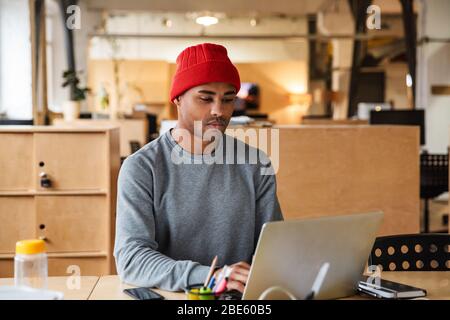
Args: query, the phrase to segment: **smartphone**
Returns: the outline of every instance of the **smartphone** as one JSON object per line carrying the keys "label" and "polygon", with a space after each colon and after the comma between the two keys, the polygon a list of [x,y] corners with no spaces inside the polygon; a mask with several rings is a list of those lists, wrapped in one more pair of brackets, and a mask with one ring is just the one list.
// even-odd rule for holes
{"label": "smartphone", "polygon": [[411,286],[391,281],[380,279],[378,283],[376,284],[366,278],[358,283],[358,291],[371,295],[378,298],[392,299],[413,298],[425,297],[427,293],[424,289]]}
{"label": "smartphone", "polygon": [[163,296],[148,288],[142,287],[138,288],[124,289],[123,292],[128,295],[138,300],[162,300],[166,299]]}

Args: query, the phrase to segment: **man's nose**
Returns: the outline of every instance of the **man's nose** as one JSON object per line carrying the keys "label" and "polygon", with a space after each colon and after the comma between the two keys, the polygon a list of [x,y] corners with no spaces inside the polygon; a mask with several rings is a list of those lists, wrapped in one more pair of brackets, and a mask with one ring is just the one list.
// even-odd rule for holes
{"label": "man's nose", "polygon": [[223,114],[223,105],[221,101],[222,100],[218,100],[214,102],[211,108],[211,115],[217,117],[221,117]]}

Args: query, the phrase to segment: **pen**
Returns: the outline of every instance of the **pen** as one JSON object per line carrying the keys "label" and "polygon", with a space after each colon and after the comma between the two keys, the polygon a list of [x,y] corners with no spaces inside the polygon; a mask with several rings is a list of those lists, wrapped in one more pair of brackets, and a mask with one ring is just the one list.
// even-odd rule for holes
{"label": "pen", "polygon": [[211,278],[211,279],[207,287],[211,289],[212,289],[215,284],[215,278],[214,274]]}
{"label": "pen", "polygon": [[215,292],[219,284],[220,284],[224,277],[224,272],[228,267],[229,266],[225,265],[220,272],[215,280],[215,284],[213,288],[214,293]]}
{"label": "pen", "polygon": [[219,257],[215,256],[212,262],[207,278],[205,280],[203,287],[207,287],[211,277],[213,274],[215,267],[217,263],[218,258]]}
{"label": "pen", "polygon": [[223,272],[223,277],[220,282],[219,281],[216,289],[215,292],[221,293],[226,290],[227,282],[228,284],[228,279],[232,271],[232,268],[226,267]]}
{"label": "pen", "polygon": [[224,277],[226,278],[223,278],[219,285],[218,284],[216,291],[214,292],[221,293],[224,291],[225,291],[227,285],[228,279],[228,277]]}

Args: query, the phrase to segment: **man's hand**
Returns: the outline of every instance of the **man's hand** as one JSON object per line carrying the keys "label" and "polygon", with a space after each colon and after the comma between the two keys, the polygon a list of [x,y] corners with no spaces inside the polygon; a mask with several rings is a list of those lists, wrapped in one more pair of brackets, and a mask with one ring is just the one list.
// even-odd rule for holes
{"label": "man's hand", "polygon": [[[227,290],[231,290],[235,289],[242,293],[243,293],[246,285],[250,269],[250,265],[247,263],[242,261],[229,266],[232,270],[228,280],[227,286]],[[223,269],[218,269],[215,273],[216,278]]]}

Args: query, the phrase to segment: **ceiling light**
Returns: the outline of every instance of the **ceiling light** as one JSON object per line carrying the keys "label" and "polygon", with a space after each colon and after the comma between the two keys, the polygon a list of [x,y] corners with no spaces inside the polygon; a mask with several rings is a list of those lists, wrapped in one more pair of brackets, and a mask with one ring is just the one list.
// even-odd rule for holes
{"label": "ceiling light", "polygon": [[196,18],[196,23],[204,26],[208,26],[213,25],[218,23],[218,19],[217,17],[205,15],[206,16],[200,16]]}

